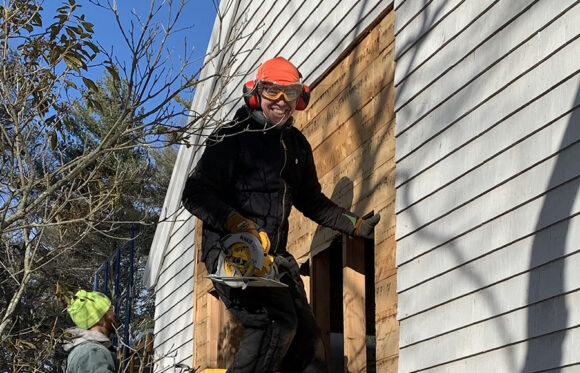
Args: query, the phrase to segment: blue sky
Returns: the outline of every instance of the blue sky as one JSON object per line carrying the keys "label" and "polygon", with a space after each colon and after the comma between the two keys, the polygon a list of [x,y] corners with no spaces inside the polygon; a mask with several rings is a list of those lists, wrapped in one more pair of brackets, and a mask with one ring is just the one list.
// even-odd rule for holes
{"label": "blue sky", "polygon": [[[190,0],[185,7],[180,17],[179,28],[184,29],[172,37],[166,45],[174,49],[175,63],[184,53],[184,39],[187,39],[187,45],[188,49],[194,48],[192,56],[195,61],[190,68],[191,73],[197,71],[203,62],[203,57],[206,52],[216,14],[216,6],[213,0]],[[76,15],[85,14],[86,20],[94,24],[94,37],[107,51],[113,49],[114,53],[121,61],[126,60],[129,56],[127,49],[120,33],[112,12],[94,5],[88,0],[75,0],[81,7]],[[123,23],[127,25],[136,18],[132,15],[133,11],[141,17],[146,17],[149,13],[151,0],[116,0],[117,5]],[[43,4],[44,12],[44,25],[46,26],[53,22],[52,18],[56,13],[56,9],[70,0],[44,0]],[[164,23],[168,12],[167,0],[155,0],[156,6],[163,5],[163,11],[154,20]],[[103,69],[90,69],[89,78],[96,80],[102,75]],[[101,3],[114,2],[115,0],[99,0]],[[179,0],[174,0],[172,3],[179,3]],[[172,4],[174,8],[178,5]],[[214,1],[219,4],[219,0]]]}
{"label": "blue sky", "polygon": [[[194,61],[187,71],[191,74],[196,72],[202,64],[210,37],[216,14],[216,4],[211,0],[190,0],[185,7],[180,17],[179,28],[183,30],[170,38],[166,46],[173,49],[173,57],[171,61],[176,68],[184,54],[184,39],[187,39],[187,48],[190,52],[193,47],[193,52],[189,57]],[[121,62],[127,61],[130,56],[125,43],[120,33],[112,12],[92,4],[89,0],[75,0],[82,7],[75,13],[78,15],[85,14],[86,20],[94,24],[94,39],[104,48],[109,51],[112,49],[114,54]],[[144,19],[150,12],[151,0],[116,0],[122,22],[128,28],[131,20],[135,20],[134,12]],[[56,10],[70,0],[44,0],[43,6],[44,10],[43,23],[45,27],[52,23]],[[168,10],[167,0],[155,0],[156,6],[163,5],[163,11],[154,20],[165,24]],[[100,66],[95,68],[90,68],[86,76],[95,81],[102,77],[105,67]],[[115,0],[97,0],[103,3],[113,3]],[[174,9],[181,0],[173,0]],[[219,4],[219,0],[214,1]]]}
{"label": "blue sky", "polygon": [[[215,18],[216,12],[214,1],[210,0],[190,0],[180,18],[180,26],[188,29],[181,32],[170,40],[170,44],[180,53],[183,49],[183,39],[187,38],[189,47],[195,47],[194,56],[200,59],[197,63],[197,67],[201,66],[203,56],[206,51]],[[108,51],[112,46],[116,54],[122,58],[127,56],[122,48],[124,44],[114,19],[112,13],[92,4],[87,0],[75,0],[81,7],[79,14],[84,13],[87,20],[94,24],[94,36]],[[135,17],[130,14],[132,10],[144,18],[149,12],[151,0],[116,0],[123,22],[127,24]],[[56,9],[69,0],[44,0],[43,7],[47,15],[56,15]],[[164,21],[166,13],[157,16],[157,21]],[[46,17],[44,24],[49,25],[52,17]],[[156,0],[155,4],[162,4],[164,0]],[[99,0],[103,3],[115,0]],[[175,4],[180,0],[174,0]],[[163,9],[167,11],[167,5]]]}

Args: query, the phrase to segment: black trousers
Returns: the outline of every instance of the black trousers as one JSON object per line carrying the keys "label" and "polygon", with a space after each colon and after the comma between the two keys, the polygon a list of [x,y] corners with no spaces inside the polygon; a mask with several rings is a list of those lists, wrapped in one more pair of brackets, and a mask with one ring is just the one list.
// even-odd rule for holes
{"label": "black trousers", "polygon": [[326,373],[327,369],[324,359],[324,350],[321,338],[321,333],[307,300],[303,282],[300,277],[298,265],[293,257],[286,253],[284,257],[286,265],[278,268],[282,276],[280,281],[288,285],[288,288],[258,287],[232,288],[224,284],[213,283],[220,298],[228,309],[240,322],[245,329],[239,348],[234,357],[234,363],[228,368],[227,373],[268,373],[272,372],[295,373]]}

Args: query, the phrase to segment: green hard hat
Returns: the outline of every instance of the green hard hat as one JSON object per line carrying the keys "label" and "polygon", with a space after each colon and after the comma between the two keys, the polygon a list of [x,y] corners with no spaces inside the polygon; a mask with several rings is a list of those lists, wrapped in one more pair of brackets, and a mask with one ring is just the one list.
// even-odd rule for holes
{"label": "green hard hat", "polygon": [[77,327],[81,329],[88,329],[98,323],[111,307],[111,300],[105,295],[97,291],[89,292],[80,289],[75,295],[73,301],[67,310],[71,318]]}

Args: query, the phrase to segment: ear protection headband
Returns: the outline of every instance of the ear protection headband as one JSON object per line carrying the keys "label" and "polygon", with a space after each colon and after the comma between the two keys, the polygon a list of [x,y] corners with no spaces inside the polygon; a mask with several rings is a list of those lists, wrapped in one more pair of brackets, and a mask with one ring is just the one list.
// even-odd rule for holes
{"label": "ear protection headband", "polygon": [[[243,87],[243,96],[247,106],[251,109],[261,109],[260,100],[258,90],[258,84],[257,80],[253,80],[245,83]],[[305,109],[309,103],[310,95],[309,86],[302,84],[302,92],[298,99],[296,106],[296,110],[300,111]]]}

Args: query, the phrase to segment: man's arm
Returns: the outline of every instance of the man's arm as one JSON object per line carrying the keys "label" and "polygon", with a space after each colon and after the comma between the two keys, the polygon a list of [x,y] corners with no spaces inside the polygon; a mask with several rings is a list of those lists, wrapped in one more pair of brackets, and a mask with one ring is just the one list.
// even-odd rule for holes
{"label": "man's arm", "polygon": [[182,195],[182,201],[185,208],[215,230],[219,232],[225,232],[225,223],[233,208],[224,201],[223,195],[227,192],[225,188],[233,183],[235,164],[235,155],[238,154],[237,142],[233,136],[222,138],[219,142],[210,143],[193,171],[187,180]]}
{"label": "man's arm", "polygon": [[307,140],[304,137],[305,145],[307,149],[307,160],[303,172],[303,181],[294,205],[306,216],[319,224],[339,231],[352,236],[359,236],[369,239],[373,237],[374,231],[374,226],[380,221],[380,215],[377,214],[367,219],[362,219],[355,214],[337,205],[322,193],[316,170],[311,148]]}
{"label": "man's arm", "polygon": [[311,147],[304,137],[304,146],[306,149],[307,157],[303,172],[302,182],[295,197],[294,202],[295,207],[303,213],[307,217],[319,224],[339,231],[349,235],[353,235],[355,231],[357,221],[359,217],[355,214],[337,205],[322,193],[315,166]]}

